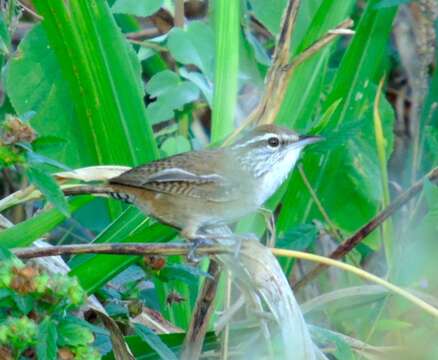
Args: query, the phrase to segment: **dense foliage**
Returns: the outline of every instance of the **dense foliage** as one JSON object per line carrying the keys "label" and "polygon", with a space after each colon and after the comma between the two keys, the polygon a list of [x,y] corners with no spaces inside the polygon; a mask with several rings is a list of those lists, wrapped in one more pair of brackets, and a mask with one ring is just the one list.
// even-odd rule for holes
{"label": "dense foliage", "polygon": [[[45,235],[52,244],[82,243],[165,242],[182,240],[174,230],[144,217],[139,210],[116,201],[85,196],[65,198],[52,173],[94,165],[137,165],[174,154],[218,144],[246,119],[262,98],[287,0],[230,0],[93,0],[87,1],[37,0],[29,1],[1,1],[0,34],[0,59],[2,70],[0,118],[0,186],[3,198],[32,184],[44,194],[44,200],[22,202],[32,189],[11,200],[0,200],[0,209],[11,222],[0,233],[0,248],[28,247]],[[438,4],[433,0],[302,0],[292,36],[291,61],[347,18],[354,19],[354,36],[346,30],[294,69],[274,122],[306,134],[310,131],[326,136],[325,144],[306,151],[297,169],[266,205],[276,216],[276,247],[327,255],[438,163],[438,79],[436,65]],[[95,327],[71,314],[82,302],[83,292],[95,295],[118,325],[136,358],[174,358],[180,351],[202,280],[206,277],[206,260],[198,267],[186,264],[184,257],[150,258],[104,255],[81,255],[64,258],[71,269],[69,276],[51,276],[41,269],[14,258],[0,259],[0,357],[51,359],[91,359],[112,356],[109,334],[94,317],[87,318]],[[436,318],[379,287],[365,284],[352,274],[330,269],[307,286],[296,291],[317,344],[334,359],[376,358],[380,356],[433,359],[438,357]],[[436,262],[438,226],[438,188],[427,180],[421,193],[358,244],[343,260],[409,289],[432,304],[437,304]],[[313,267],[303,261],[281,258],[280,263],[292,285]],[[235,231],[256,233],[263,241],[267,223],[256,214],[237,223]],[[203,350],[218,350],[220,339],[209,332]],[[144,318],[153,318],[161,325],[154,329]],[[217,297],[216,309],[223,309],[223,295]],[[17,289],[17,275],[25,278]],[[219,295],[225,292],[225,283],[220,284]],[[36,353],[25,352],[34,346]]]}

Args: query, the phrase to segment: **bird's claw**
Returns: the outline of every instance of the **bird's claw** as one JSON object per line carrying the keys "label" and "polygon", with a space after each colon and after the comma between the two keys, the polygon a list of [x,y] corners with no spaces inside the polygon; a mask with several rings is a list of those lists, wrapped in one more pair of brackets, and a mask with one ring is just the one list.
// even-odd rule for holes
{"label": "bird's claw", "polygon": [[189,262],[194,264],[198,264],[201,260],[203,256],[203,255],[199,256],[195,253],[199,248],[199,247],[207,245],[213,245],[214,243],[213,241],[207,238],[201,237],[192,240],[191,246],[189,251],[186,257]]}

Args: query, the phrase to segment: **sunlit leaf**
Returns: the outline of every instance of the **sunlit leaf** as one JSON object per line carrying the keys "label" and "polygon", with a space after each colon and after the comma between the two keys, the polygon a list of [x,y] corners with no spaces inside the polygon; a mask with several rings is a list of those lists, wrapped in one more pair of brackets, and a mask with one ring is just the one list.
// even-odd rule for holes
{"label": "sunlit leaf", "polygon": [[163,0],[116,0],[111,9],[113,13],[121,13],[144,17],[150,16],[160,9],[163,3]]}
{"label": "sunlit leaf", "polygon": [[160,337],[153,332],[148,328],[141,324],[137,323],[138,324],[134,324],[134,329],[136,334],[153,349],[157,352],[157,353],[162,359],[171,360],[176,360],[177,358],[176,356],[167,346],[160,338]]}

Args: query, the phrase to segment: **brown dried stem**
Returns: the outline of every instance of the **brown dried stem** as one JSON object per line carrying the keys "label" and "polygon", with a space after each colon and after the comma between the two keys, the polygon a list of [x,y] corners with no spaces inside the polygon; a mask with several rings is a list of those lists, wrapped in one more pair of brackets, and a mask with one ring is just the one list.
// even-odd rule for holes
{"label": "brown dried stem", "polygon": [[[353,25],[352,19],[347,19],[314,43],[296,57],[289,61],[290,41],[290,37],[288,42],[284,40],[282,42],[284,49],[276,51],[274,55],[273,64],[267,77],[266,88],[262,99],[256,108],[245,120],[227,139],[224,144],[228,144],[232,142],[242,130],[254,123],[254,124],[265,123],[263,124],[273,123],[283,100],[287,89],[287,85],[293,73],[296,68],[334,40],[337,36],[344,35],[343,31]],[[296,16],[296,9],[289,6],[287,10],[289,10],[291,16]],[[289,34],[286,30],[280,38],[285,38]],[[295,17],[289,21],[295,21]],[[283,50],[287,47],[287,53]],[[292,29],[289,24],[288,29]]]}
{"label": "brown dried stem", "polygon": [[175,10],[174,23],[175,27],[178,27],[183,28],[184,26],[185,13],[184,10],[184,0],[176,0],[175,3]]}
{"label": "brown dried stem", "polygon": [[205,278],[201,293],[199,295],[196,303],[195,308],[188,331],[186,335],[181,356],[181,360],[192,360],[199,359],[202,349],[202,347],[206,333],[208,329],[208,324],[214,309],[214,301],[216,294],[220,276],[220,267],[217,261],[211,258],[210,261],[208,272],[211,276]]}
{"label": "brown dried stem", "polygon": [[[378,214],[369,222],[363,226],[353,235],[340,244],[330,255],[329,257],[333,259],[339,259],[343,257],[347,254],[373,231],[377,228],[389,217],[409,201],[422,190],[425,180],[434,181],[438,181],[438,167],[432,170],[421,180],[415,183],[407,190],[399,196],[386,208]],[[303,287],[307,284],[328,267],[320,263],[293,286],[295,290]]]}
{"label": "brown dried stem", "polygon": [[[218,264],[213,261],[210,264],[210,270],[215,274],[211,280],[206,279],[201,293],[198,299],[189,329],[185,339],[184,350],[181,359],[191,360],[198,359],[201,353],[203,341],[206,333],[209,320],[213,310],[213,302],[217,289],[217,283],[219,275],[219,269]],[[289,0],[288,4],[283,14],[281,25],[281,30],[276,48],[273,57],[273,64],[268,73],[264,99],[269,99],[276,90],[279,82],[287,82],[289,78],[284,78],[281,72],[281,68],[288,63],[290,50],[291,37],[296,20],[298,9],[300,4],[300,0]],[[256,108],[256,120],[264,115],[268,103]],[[287,86],[284,83],[283,87]],[[253,114],[249,116],[252,118]]]}
{"label": "brown dried stem", "polygon": [[[104,243],[100,244],[82,244],[55,246],[47,248],[19,248],[13,249],[13,253],[18,257],[24,259],[72,254],[102,254],[155,256],[187,255],[192,248],[192,244],[180,243]],[[196,253],[200,255],[209,255],[227,252],[224,247],[213,245],[208,245],[196,248]]]}

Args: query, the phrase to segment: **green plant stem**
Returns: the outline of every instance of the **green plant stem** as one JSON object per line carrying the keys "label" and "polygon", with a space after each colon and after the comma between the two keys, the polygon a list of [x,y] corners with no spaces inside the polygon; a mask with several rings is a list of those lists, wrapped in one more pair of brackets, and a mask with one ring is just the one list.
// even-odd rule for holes
{"label": "green plant stem", "polygon": [[[380,100],[384,82],[384,78],[381,79],[377,92],[373,110],[375,136],[376,142],[376,146],[379,163],[381,179],[381,185],[383,193],[383,207],[385,208],[389,206],[390,202],[390,196],[388,184],[387,159],[385,148],[386,141],[384,137],[383,127],[379,109]],[[391,219],[390,219],[382,224],[383,234],[383,241],[388,268],[391,268],[393,261],[393,254],[394,250],[393,239],[393,231]]]}

